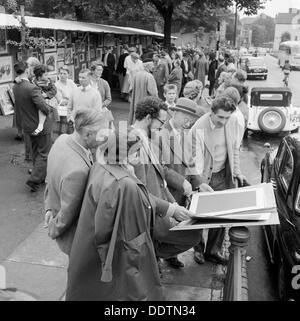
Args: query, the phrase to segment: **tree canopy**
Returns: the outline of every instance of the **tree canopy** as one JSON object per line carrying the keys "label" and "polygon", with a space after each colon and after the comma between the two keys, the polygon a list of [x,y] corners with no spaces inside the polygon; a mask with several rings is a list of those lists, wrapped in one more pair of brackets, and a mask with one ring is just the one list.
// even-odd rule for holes
{"label": "tree canopy", "polygon": [[264,3],[268,0],[165,0],[0,0],[0,4],[3,3],[13,2],[19,4],[25,1],[26,9],[35,15],[49,17],[61,17],[66,16],[81,21],[89,21],[101,23],[107,23],[118,24],[118,22],[134,21],[138,20],[146,24],[162,23],[164,32],[164,38],[165,46],[170,48],[171,40],[171,33],[172,23],[178,23],[188,29],[194,28],[194,32],[200,25],[208,31],[216,29],[216,24],[222,15],[226,15],[226,11],[235,4],[240,11],[248,15],[256,14],[259,9],[263,8]]}

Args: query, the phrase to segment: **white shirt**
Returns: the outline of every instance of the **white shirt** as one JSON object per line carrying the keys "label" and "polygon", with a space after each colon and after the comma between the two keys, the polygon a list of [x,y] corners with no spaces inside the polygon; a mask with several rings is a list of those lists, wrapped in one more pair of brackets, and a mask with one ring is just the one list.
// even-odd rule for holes
{"label": "white shirt", "polygon": [[227,157],[227,150],[225,134],[225,128],[223,125],[221,128],[217,128],[213,123],[210,118],[209,118],[211,129],[212,127],[213,133],[214,149],[213,154],[214,152],[213,159],[213,168],[212,173],[216,173],[224,169]]}
{"label": "white shirt", "polygon": [[62,82],[59,79],[56,83],[55,81],[55,85],[57,89],[57,90],[61,96],[62,99],[67,99],[68,101],[71,97],[72,91],[77,88],[76,84],[71,79],[67,79],[67,80],[66,84]]}

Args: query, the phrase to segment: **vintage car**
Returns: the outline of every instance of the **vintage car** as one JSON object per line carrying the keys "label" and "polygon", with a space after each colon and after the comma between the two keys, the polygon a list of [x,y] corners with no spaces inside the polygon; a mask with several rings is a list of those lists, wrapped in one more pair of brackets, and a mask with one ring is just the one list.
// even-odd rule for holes
{"label": "vintage car", "polygon": [[265,63],[263,58],[259,57],[248,57],[245,63],[245,70],[247,74],[247,79],[261,77],[266,80],[267,78],[268,73],[268,69],[266,63]]}
{"label": "vintage car", "polygon": [[292,106],[291,100],[292,98],[292,93],[290,88],[286,87],[264,87],[260,88],[252,88],[250,97],[249,114],[247,129],[253,132],[257,132],[261,131],[270,134],[276,134],[282,132],[296,132],[300,125],[300,108]]}
{"label": "vintage car", "polygon": [[272,152],[269,147],[261,164],[262,181],[267,183],[271,181],[273,185],[280,225],[270,225],[263,228],[266,244],[267,252],[273,267],[272,271],[278,288],[278,295],[281,300],[300,300],[300,134],[292,134],[283,138],[278,149]]}

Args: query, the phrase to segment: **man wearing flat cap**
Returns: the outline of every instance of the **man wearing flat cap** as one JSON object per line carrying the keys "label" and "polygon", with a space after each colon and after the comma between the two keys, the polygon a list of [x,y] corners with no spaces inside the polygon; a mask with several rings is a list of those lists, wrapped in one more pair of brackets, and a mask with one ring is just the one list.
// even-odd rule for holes
{"label": "man wearing flat cap", "polygon": [[[184,98],[179,98],[176,104],[176,106],[171,108],[173,112],[171,117],[164,125],[160,133],[159,152],[160,161],[165,167],[166,182],[167,180],[169,190],[179,205],[185,206],[186,198],[190,196],[193,190],[207,191],[211,192],[214,190],[207,184],[204,181],[196,171],[195,166],[191,158],[188,157],[187,144],[188,131],[197,120],[204,115],[203,109],[190,99]],[[183,263],[178,260],[176,256],[174,256],[166,260],[170,265],[176,268],[183,267]],[[171,179],[176,176],[174,173],[180,174],[181,179]]]}

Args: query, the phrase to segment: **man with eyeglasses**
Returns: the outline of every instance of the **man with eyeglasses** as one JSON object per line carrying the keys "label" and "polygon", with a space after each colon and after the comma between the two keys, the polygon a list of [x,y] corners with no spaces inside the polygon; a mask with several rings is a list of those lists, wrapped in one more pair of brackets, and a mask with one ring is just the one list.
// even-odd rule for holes
{"label": "man with eyeglasses", "polygon": [[[167,180],[169,190],[179,205],[185,206],[187,198],[189,198],[193,190],[199,190],[205,192],[213,192],[213,189],[207,184],[204,181],[195,170],[191,176],[192,171],[195,167],[191,158],[188,158],[188,152],[186,149],[188,141],[184,138],[187,137],[188,131],[196,121],[199,118],[205,114],[201,107],[191,100],[186,98],[179,98],[175,106],[170,108],[173,111],[172,116],[164,125],[159,134],[161,138],[157,141],[159,142],[157,153],[158,151],[160,161],[164,164],[165,168],[166,182]],[[182,262],[178,260],[177,255],[166,260],[171,267],[178,268],[185,266]],[[174,172],[180,175],[178,179],[174,180]]]}
{"label": "man with eyeglasses", "polygon": [[135,174],[139,180],[143,182],[151,194],[156,197],[157,202],[156,207],[156,217],[153,228],[154,242],[157,257],[160,258],[168,259],[188,250],[199,242],[201,235],[199,231],[169,231],[170,228],[176,225],[180,221],[186,220],[190,217],[191,213],[179,204],[178,205],[168,188],[169,182],[173,181],[178,185],[181,181],[181,175],[174,171],[168,174],[168,181],[165,175],[168,169],[160,163],[156,153],[154,151],[155,144],[153,141],[156,137],[155,133],[163,128],[168,116],[168,107],[163,101],[156,97],[146,97],[137,104],[135,115],[136,122],[131,127],[141,139],[142,143],[139,153],[140,163],[134,166]]}

